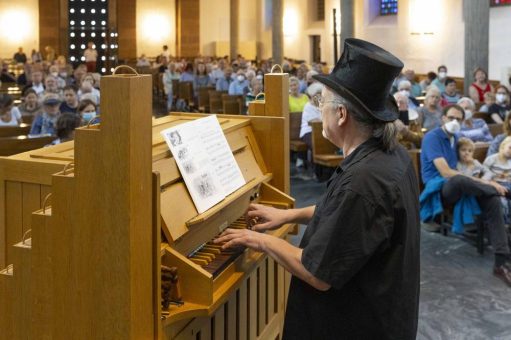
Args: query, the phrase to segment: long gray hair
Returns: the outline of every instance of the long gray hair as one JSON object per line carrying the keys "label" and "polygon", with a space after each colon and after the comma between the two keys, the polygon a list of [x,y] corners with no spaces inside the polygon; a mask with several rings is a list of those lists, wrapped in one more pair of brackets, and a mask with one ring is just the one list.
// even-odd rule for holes
{"label": "long gray hair", "polygon": [[345,99],[336,93],[332,91],[335,102],[344,106],[348,112],[355,120],[360,128],[370,133],[373,138],[381,139],[382,145],[382,149],[385,151],[389,151],[396,147],[397,143],[397,137],[398,131],[394,123],[395,122],[386,122],[378,120],[357,105],[355,105]]}

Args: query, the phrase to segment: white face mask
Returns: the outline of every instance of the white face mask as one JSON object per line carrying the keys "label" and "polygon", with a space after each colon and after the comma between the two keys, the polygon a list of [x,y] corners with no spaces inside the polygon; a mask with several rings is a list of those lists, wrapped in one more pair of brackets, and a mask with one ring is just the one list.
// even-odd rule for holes
{"label": "white face mask", "polygon": [[467,120],[471,119],[473,116],[473,112],[470,110],[465,110],[465,115],[464,119]]}
{"label": "white face mask", "polygon": [[401,90],[400,93],[407,97],[411,96],[410,95],[410,91],[406,90]]}
{"label": "white face mask", "polygon": [[67,76],[67,72],[61,72],[60,75],[62,78],[66,78]]}
{"label": "white face mask", "polygon": [[263,79],[263,75],[258,75],[257,74],[256,79],[261,80]]}
{"label": "white face mask", "polygon": [[504,103],[506,99],[506,95],[501,93],[497,93],[499,94],[496,94],[496,101],[499,103]]}
{"label": "white face mask", "polygon": [[239,82],[243,82],[245,78],[243,75],[239,75],[238,74],[237,79]]}
{"label": "white face mask", "polygon": [[440,79],[445,79],[447,75],[447,73],[445,72],[440,72],[439,71],[438,76]]}
{"label": "white face mask", "polygon": [[444,125],[447,132],[448,132],[453,135],[459,132],[461,128],[461,127],[457,120],[453,120],[448,122]]}
{"label": "white face mask", "polygon": [[58,77],[58,72],[53,72],[50,74],[54,77]]}

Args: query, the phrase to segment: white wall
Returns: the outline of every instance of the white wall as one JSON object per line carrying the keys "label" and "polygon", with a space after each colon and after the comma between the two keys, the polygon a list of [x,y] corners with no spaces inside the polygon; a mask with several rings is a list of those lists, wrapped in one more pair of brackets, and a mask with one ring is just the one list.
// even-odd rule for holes
{"label": "white wall", "polygon": [[508,79],[511,72],[511,5],[498,8],[490,8],[490,39],[489,43],[490,47],[489,62],[490,67],[489,74],[491,79],[499,80],[508,85]]}
{"label": "white wall", "polygon": [[230,0],[217,0],[213,1],[209,0],[200,0],[200,53],[203,55],[214,55],[216,51],[216,43],[219,42],[227,46],[227,54],[229,54],[230,26]]}
{"label": "white wall", "polygon": [[[143,53],[149,56],[156,56],[161,53],[163,45],[168,45],[171,54],[175,56],[176,50],[176,35],[175,0],[143,0],[137,2],[136,9],[137,31],[137,57]],[[121,1],[117,3],[121,6]]]}
{"label": "white wall", "polygon": [[39,45],[39,9],[38,0],[0,0],[0,58],[12,58],[17,51],[18,47],[22,47],[29,58],[32,49],[38,49]]}

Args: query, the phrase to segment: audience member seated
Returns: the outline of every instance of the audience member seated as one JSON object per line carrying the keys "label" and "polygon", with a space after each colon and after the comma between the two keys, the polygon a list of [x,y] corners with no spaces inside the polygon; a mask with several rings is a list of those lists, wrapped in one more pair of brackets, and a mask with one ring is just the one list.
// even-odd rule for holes
{"label": "audience member seated", "polygon": [[306,66],[304,67],[301,66],[305,64],[301,64],[299,68],[297,69],[296,73],[296,77],[298,78],[300,86],[299,87],[299,92],[301,93],[305,93],[308,87],[307,83],[306,74],[307,71]]}
{"label": "audience member seated", "polygon": [[195,81],[195,77],[192,63],[187,63],[185,68],[183,72],[180,77],[180,82],[190,82],[194,83]]}
{"label": "audience member seated", "polygon": [[[216,85],[220,79],[224,78],[224,72],[226,67],[225,65],[225,61],[224,59],[220,59],[216,65],[213,65],[213,68],[209,75],[211,80],[212,84]],[[228,87],[226,90],[221,90],[224,91],[228,91]],[[232,68],[231,70],[231,75],[232,73]]]}
{"label": "audience member seated", "polygon": [[486,92],[484,95],[484,104],[479,108],[479,112],[488,113],[489,109],[490,106],[494,104],[495,104],[496,100],[495,94],[491,92]]}
{"label": "audience member seated", "polygon": [[0,127],[5,126],[18,126],[22,121],[21,114],[17,107],[13,106],[14,101],[11,95],[3,93],[0,93]]}
{"label": "audience member seated", "polygon": [[307,72],[306,76],[307,86],[309,86],[317,80],[313,79],[313,76],[319,74],[316,70],[311,70]]}
{"label": "audience member seated", "polygon": [[169,63],[163,75],[162,81],[163,81],[165,95],[167,96],[167,109],[169,112],[172,108],[173,104],[174,89],[173,88],[173,80],[179,80],[180,76],[180,75],[176,70],[176,64],[172,62],[173,63]]}
{"label": "audience member seated", "polygon": [[510,101],[510,95],[508,89],[502,85],[497,86],[495,98],[496,98],[496,102],[488,108],[488,113],[492,119],[495,123],[499,124],[503,122],[505,118],[511,110]]}
{"label": "audience member seated", "polygon": [[42,71],[38,70],[32,70],[31,77],[31,87],[36,93],[40,98],[44,95],[45,88],[43,82],[43,75]]}
{"label": "audience member seated", "polygon": [[447,78],[445,82],[445,90],[442,94],[441,107],[445,107],[449,105],[456,104],[460,98],[460,96],[457,92],[456,87],[456,81],[452,78]]}
{"label": "audience member seated", "polygon": [[80,88],[77,93],[80,100],[82,99],[85,94],[89,93],[94,97],[94,101],[98,104],[100,103],[100,91],[96,88],[94,86],[96,82],[92,74],[89,73],[83,77],[82,82]]}
{"label": "audience member seated", "polygon": [[423,136],[422,128],[418,120],[419,116],[418,111],[409,109],[408,104],[408,98],[400,92],[396,92],[394,95],[399,109],[399,119],[395,120],[395,125],[398,131],[398,141],[408,149],[416,149],[420,148],[421,143]]}
{"label": "audience member seated", "polygon": [[456,148],[458,140],[457,134],[460,129],[460,123],[464,117],[464,109],[457,105],[453,105],[444,108],[442,117],[443,125],[429,132],[425,136],[422,144],[421,161],[421,167],[422,179],[425,184],[425,189],[421,196],[421,220],[428,223],[424,226],[428,231],[439,230],[439,226],[433,223],[434,219],[442,210],[433,212],[432,205],[435,201],[444,205],[461,204],[466,204],[467,200],[471,201],[470,196],[475,197],[479,206],[482,211],[482,215],[490,232],[490,238],[495,254],[494,275],[503,280],[507,284],[511,286],[511,263],[509,246],[499,197],[506,195],[507,189],[500,184],[472,177],[468,177],[455,170],[458,162],[458,157]]}
{"label": "audience member seated", "polygon": [[38,63],[42,61],[42,56],[40,52],[34,49],[33,49],[31,53],[31,59],[33,64]]}
{"label": "audience member seated", "polygon": [[77,86],[78,87],[81,85],[83,77],[87,74],[87,66],[84,64],[80,64],[74,69],[72,78],[71,79],[71,83]]}
{"label": "audience member seated", "polygon": [[307,95],[299,92],[299,79],[295,77],[289,77],[289,112],[302,112],[305,105],[310,101]]}
{"label": "audience member seated", "polygon": [[[302,116],[301,125],[299,135],[300,139],[307,145],[308,150],[312,150],[312,128],[309,124],[310,121],[317,120],[321,120],[321,113],[319,107],[319,101],[321,97],[321,93],[323,89],[323,85],[317,82],[310,85],[307,89],[307,93],[310,99],[305,105],[303,109]],[[298,161],[297,162],[297,166],[299,166]],[[296,110],[291,112],[297,112]]]}
{"label": "audience member seated", "polygon": [[479,118],[473,118],[473,114],[475,110],[475,105],[471,98],[464,97],[459,100],[457,104],[464,109],[464,119],[461,125],[461,129],[459,135],[461,137],[465,137],[470,139],[474,142],[482,142],[487,143],[493,141],[493,136],[492,136],[488,126],[484,120]]}
{"label": "audience member seated", "polygon": [[81,122],[80,116],[69,112],[61,114],[57,120],[55,129],[57,138],[49,144],[51,145],[55,145],[70,141],[74,139],[75,129],[80,126]]}
{"label": "audience member seated", "polygon": [[488,92],[493,92],[493,89],[491,85],[488,80],[487,72],[481,68],[476,68],[473,74],[475,81],[470,85],[469,90],[469,95],[472,100],[477,104],[484,102],[484,94]]}
{"label": "audience member seated", "polygon": [[53,76],[57,84],[57,88],[60,90],[62,90],[66,85],[66,80],[60,77],[59,74],[59,69],[57,65],[51,65],[49,68],[49,75]]}
{"label": "audience member seated", "polygon": [[59,106],[60,108],[61,101],[58,95],[53,93],[49,93],[44,96],[43,101],[43,112],[35,118],[31,126],[30,135],[55,135],[56,131],[55,130],[56,122],[60,115]]}
{"label": "audience member seated", "polygon": [[408,101],[408,108],[414,110],[416,110],[420,105],[419,103],[411,93],[412,85],[410,81],[406,80],[403,80],[399,82],[398,87],[398,92],[402,94],[407,97]]}
{"label": "audience member seated", "polygon": [[25,64],[27,61],[27,57],[25,53],[23,52],[23,48],[21,47],[19,47],[17,52],[14,54],[13,58],[16,62],[17,63]]}
{"label": "audience member seated", "polygon": [[224,75],[216,81],[216,91],[228,91],[231,83],[233,82],[232,75],[233,71],[231,67],[228,67],[224,69]]}
{"label": "audience member seated", "polygon": [[17,81],[16,77],[8,71],[8,64],[4,62],[0,59],[0,82],[13,83]]}
{"label": "audience member seated", "polygon": [[27,88],[23,94],[23,99],[22,103],[18,107],[22,116],[22,120],[28,120],[32,121],[34,117],[41,113],[43,108],[35,91],[31,88]]}
{"label": "audience member seated", "polygon": [[97,107],[95,103],[91,100],[87,99],[83,99],[82,101],[81,99],[78,109],[79,116],[81,117],[82,125],[85,125],[89,123],[89,122],[97,117]]}
{"label": "audience member seated", "polygon": [[[259,80],[257,77],[252,80],[250,84],[251,84],[249,91],[246,96],[245,98],[246,106],[248,106],[248,103],[255,100],[256,96],[262,93],[263,93],[264,88],[263,87],[263,82],[260,78]],[[260,96],[261,99],[264,99],[264,96]]]}
{"label": "audience member seated", "polygon": [[150,61],[147,58],[145,54],[141,54],[140,58],[137,60],[136,67],[150,67],[151,65]]}
{"label": "audience member seated", "polygon": [[475,143],[471,140],[464,137],[460,137],[458,141],[457,147],[458,151],[458,162],[456,168],[456,170],[460,172],[460,174],[470,177],[480,178],[484,175],[486,170],[482,164],[478,160],[473,158],[475,147]]}
{"label": "audience member seated", "polygon": [[447,78],[447,67],[443,65],[442,65],[437,68],[438,73],[437,77],[431,82],[431,85],[433,85],[437,87],[441,93],[445,92],[445,82]]}
{"label": "audience member seated", "polygon": [[208,86],[211,85],[211,81],[207,71],[206,66],[205,64],[201,62],[202,63],[198,63],[197,67],[196,71],[197,70],[195,78],[194,89],[197,96],[197,92],[199,88],[203,88]]}
{"label": "audience member seated", "polygon": [[410,82],[411,86],[410,91],[411,97],[415,98],[421,96],[423,91],[421,85],[417,82],[416,81],[416,75],[413,69],[408,69],[403,72],[405,78]]}
{"label": "audience member seated", "polygon": [[504,214],[505,223],[511,223],[510,214],[510,203],[508,197],[510,197],[511,189],[511,137],[506,137],[499,146],[499,152],[487,157],[484,162],[484,165],[487,170],[483,177],[485,179],[489,181],[493,180],[505,187],[509,191],[505,198],[501,196],[501,202]]}
{"label": "audience member seated", "polygon": [[65,87],[64,86],[63,92],[64,100],[60,106],[60,112],[63,113],[68,112],[76,114],[79,104],[78,96],[76,87],[73,85],[69,85]]}
{"label": "audience member seated", "polygon": [[422,92],[426,92],[429,88],[431,85],[431,84],[437,77],[436,73],[435,73],[431,71],[427,73],[427,77],[420,81],[420,85],[422,90]]}
{"label": "audience member seated", "polygon": [[498,152],[500,145],[505,138],[509,136],[511,136],[511,115],[509,114],[505,117],[504,122],[502,128],[503,126],[503,133],[496,136],[495,136],[488,149],[487,156],[493,155],[494,154]]}
{"label": "audience member seated", "polygon": [[62,97],[62,91],[58,87],[57,79],[52,75],[47,75],[45,78],[44,85],[45,83],[45,90],[43,95],[49,93],[54,93]]}
{"label": "audience member seated", "polygon": [[228,92],[229,95],[244,95],[248,93],[249,91],[249,83],[245,76],[244,72],[242,70],[238,70],[237,73],[236,80],[235,80],[230,84]]}
{"label": "audience member seated", "polygon": [[442,112],[440,109],[439,105],[441,98],[441,92],[436,86],[432,86],[427,92],[425,97],[424,106],[417,109],[418,114],[419,112],[419,123],[424,129],[430,130],[438,127],[442,125],[442,118],[441,120]]}

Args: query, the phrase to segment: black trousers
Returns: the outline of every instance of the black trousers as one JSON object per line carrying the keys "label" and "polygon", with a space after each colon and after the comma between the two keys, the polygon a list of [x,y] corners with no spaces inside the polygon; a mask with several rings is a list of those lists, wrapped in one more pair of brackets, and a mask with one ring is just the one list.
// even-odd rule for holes
{"label": "black trousers", "polygon": [[503,212],[498,193],[494,187],[476,181],[466,176],[458,175],[447,180],[442,187],[442,197],[445,203],[450,204],[454,204],[461,198],[463,194],[475,196],[479,204],[482,211],[482,216],[484,221],[488,227],[490,234],[490,240],[496,253],[503,254],[509,254],[510,252],[504,221]]}

